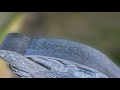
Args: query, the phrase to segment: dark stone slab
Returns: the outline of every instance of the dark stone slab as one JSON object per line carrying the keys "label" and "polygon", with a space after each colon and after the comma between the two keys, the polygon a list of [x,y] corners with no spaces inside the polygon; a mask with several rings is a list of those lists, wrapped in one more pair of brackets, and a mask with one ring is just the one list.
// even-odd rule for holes
{"label": "dark stone slab", "polygon": [[24,35],[16,33],[11,33],[7,35],[0,46],[0,49],[3,50],[7,50],[14,51],[18,53],[23,54],[25,53],[25,50],[28,45],[30,38]]}
{"label": "dark stone slab", "polygon": [[95,69],[105,74],[110,77],[120,77],[120,68],[112,62],[109,58],[99,51],[95,49],[85,45],[75,42],[68,40],[61,39],[49,38],[32,38],[30,39],[29,37],[19,34],[9,34],[5,39],[1,45],[1,49],[14,51],[24,55],[40,55],[54,57],[60,58],[68,60],[82,64]]}

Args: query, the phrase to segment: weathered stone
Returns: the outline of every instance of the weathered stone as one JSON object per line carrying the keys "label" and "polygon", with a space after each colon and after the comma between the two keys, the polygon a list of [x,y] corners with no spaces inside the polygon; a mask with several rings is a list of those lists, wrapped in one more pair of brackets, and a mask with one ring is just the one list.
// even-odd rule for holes
{"label": "weathered stone", "polygon": [[59,58],[67,60],[74,62],[90,67],[99,71],[105,74],[110,77],[120,77],[120,68],[112,62],[109,58],[99,51],[95,49],[85,45],[75,42],[68,40],[52,38],[30,38],[26,36],[19,34],[15,33],[12,33],[7,36],[1,45],[0,49],[3,50],[9,50],[14,51],[25,56],[28,55],[33,55],[47,56],[52,57]]}
{"label": "weathered stone", "polygon": [[107,78],[109,77],[104,74],[98,71],[86,66],[73,62],[63,59],[51,57],[38,55],[30,55],[24,56],[12,51],[4,50],[0,50],[0,58],[4,59],[9,65],[10,69],[18,76],[22,78]]}

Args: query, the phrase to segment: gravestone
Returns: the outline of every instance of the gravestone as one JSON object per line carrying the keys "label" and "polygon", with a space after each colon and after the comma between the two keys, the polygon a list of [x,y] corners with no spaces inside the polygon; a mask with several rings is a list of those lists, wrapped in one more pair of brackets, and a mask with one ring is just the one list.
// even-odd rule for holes
{"label": "gravestone", "polygon": [[116,77],[114,78],[119,78],[120,76],[120,68],[105,55],[99,51],[93,48],[83,44],[68,40],[63,39],[51,38],[31,38],[22,34],[16,33],[11,33],[7,35],[3,41],[0,46],[0,50],[7,50],[16,52],[27,57],[28,55],[33,56],[33,57],[37,55],[38,56],[45,56],[57,58],[63,59],[77,63],[81,65],[84,65],[91,68],[95,69],[111,78]]}

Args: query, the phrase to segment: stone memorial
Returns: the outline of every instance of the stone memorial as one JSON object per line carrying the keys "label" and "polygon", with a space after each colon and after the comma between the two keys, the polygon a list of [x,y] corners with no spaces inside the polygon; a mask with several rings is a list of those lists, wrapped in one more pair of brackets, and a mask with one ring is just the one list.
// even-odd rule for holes
{"label": "stone memorial", "polygon": [[[99,51],[93,48],[83,44],[68,40],[56,38],[31,38],[22,34],[18,33],[11,33],[7,35],[3,41],[0,46],[0,57],[6,60],[8,63],[10,65],[10,69],[16,74],[21,77],[48,77],[53,78],[51,77],[62,78],[107,78],[105,77],[114,78],[119,78],[120,76],[120,68],[105,55]],[[12,63],[8,62],[9,61],[13,59],[9,57],[12,57],[17,59],[19,60],[11,61],[15,63]],[[5,56],[1,54],[4,53],[6,57],[1,57],[3,56]],[[24,70],[23,67],[27,69]],[[33,67],[35,68],[29,68],[31,67]],[[36,68],[34,67],[38,67],[39,68]],[[21,57],[22,60],[20,60]],[[23,64],[24,62],[24,66]]]}

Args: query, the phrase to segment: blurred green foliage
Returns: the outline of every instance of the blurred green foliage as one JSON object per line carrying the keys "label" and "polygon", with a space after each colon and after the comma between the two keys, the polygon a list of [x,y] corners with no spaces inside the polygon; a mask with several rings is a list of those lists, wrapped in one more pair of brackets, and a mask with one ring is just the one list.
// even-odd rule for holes
{"label": "blurred green foliage", "polygon": [[2,41],[5,36],[9,33],[10,33],[10,29],[9,29],[12,25],[13,22],[18,18],[20,18],[18,17],[22,14],[21,13],[13,12],[15,13],[5,12],[2,13],[1,11],[0,16],[0,43]]}

